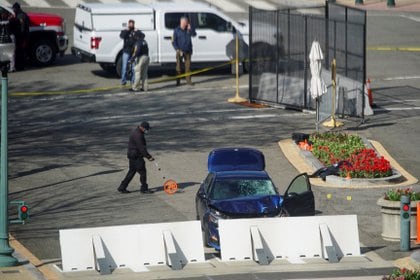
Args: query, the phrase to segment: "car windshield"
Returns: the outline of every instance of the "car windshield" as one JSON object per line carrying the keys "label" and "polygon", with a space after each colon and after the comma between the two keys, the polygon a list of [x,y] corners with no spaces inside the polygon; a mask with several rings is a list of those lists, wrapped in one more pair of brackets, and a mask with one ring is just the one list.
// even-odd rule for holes
{"label": "car windshield", "polygon": [[271,180],[265,179],[224,179],[222,180],[216,180],[212,189],[210,197],[214,200],[222,200],[239,198],[257,196],[275,195],[276,193],[275,188]]}

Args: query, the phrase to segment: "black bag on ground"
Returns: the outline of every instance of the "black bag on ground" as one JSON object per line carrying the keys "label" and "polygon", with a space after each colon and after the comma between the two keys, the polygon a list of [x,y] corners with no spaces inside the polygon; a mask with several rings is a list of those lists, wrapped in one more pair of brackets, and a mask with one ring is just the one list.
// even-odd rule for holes
{"label": "black bag on ground", "polygon": [[302,142],[306,140],[308,141],[310,136],[309,134],[301,133],[295,132],[297,133],[292,133],[292,139],[297,145],[300,142]]}

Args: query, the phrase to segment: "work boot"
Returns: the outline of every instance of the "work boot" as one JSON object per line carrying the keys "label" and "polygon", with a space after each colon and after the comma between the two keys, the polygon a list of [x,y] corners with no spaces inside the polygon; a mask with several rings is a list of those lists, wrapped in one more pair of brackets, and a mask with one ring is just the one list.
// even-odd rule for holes
{"label": "work boot", "polygon": [[152,194],[155,192],[152,190],[147,189],[145,190],[141,190],[139,191],[143,194]]}
{"label": "work boot", "polygon": [[119,192],[123,194],[127,194],[131,192],[125,189],[118,189]]}

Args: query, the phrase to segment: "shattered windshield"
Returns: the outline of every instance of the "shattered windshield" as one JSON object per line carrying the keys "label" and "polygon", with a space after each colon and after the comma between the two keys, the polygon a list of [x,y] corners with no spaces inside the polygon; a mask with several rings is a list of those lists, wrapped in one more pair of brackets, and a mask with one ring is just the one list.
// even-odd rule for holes
{"label": "shattered windshield", "polygon": [[257,196],[276,195],[275,188],[271,180],[265,179],[224,179],[222,180],[217,180],[214,185],[212,189],[211,195],[211,199],[215,200],[219,200],[232,199],[246,197]]}

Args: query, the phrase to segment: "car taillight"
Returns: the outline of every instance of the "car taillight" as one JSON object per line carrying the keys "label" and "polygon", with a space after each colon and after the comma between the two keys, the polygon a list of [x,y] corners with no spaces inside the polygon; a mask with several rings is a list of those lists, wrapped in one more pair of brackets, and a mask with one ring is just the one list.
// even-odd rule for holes
{"label": "car taillight", "polygon": [[91,37],[91,49],[99,49],[99,46],[102,39],[101,37]]}

